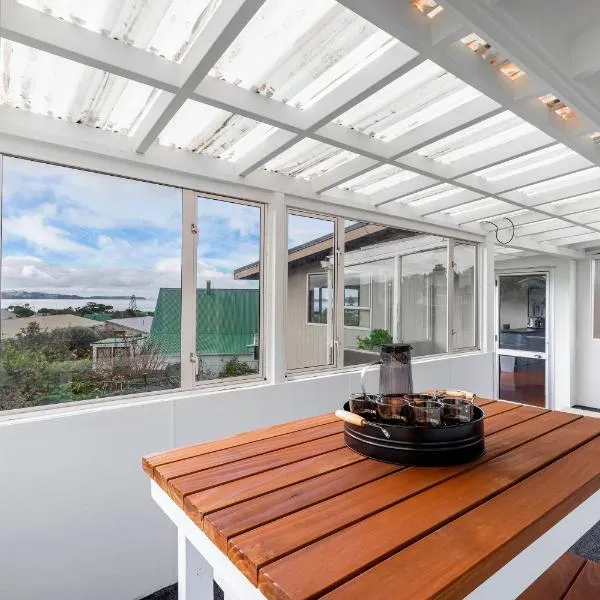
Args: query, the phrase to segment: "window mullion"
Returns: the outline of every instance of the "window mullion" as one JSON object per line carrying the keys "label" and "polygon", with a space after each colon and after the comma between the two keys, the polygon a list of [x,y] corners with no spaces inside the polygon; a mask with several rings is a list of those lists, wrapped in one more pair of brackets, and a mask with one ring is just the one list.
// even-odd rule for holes
{"label": "window mullion", "polygon": [[454,240],[449,238],[448,243],[447,286],[447,322],[448,334],[447,351],[450,352],[454,351],[455,341],[454,312]]}
{"label": "window mullion", "polygon": [[197,193],[190,190],[183,190],[182,225],[181,297],[181,388],[192,388],[195,384],[198,361],[196,353],[196,320],[197,254],[198,237],[197,230]]}
{"label": "window mullion", "polygon": [[340,368],[344,366],[344,354],[343,350],[344,340],[344,269],[345,243],[345,220],[339,217],[336,219],[335,236],[335,250],[334,254],[336,278],[335,282],[334,331],[334,350],[333,354],[334,360],[334,365]]}

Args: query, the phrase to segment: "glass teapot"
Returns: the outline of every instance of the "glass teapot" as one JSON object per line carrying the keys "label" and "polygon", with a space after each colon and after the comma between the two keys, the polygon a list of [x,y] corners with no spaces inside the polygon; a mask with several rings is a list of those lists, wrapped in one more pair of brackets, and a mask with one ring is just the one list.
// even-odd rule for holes
{"label": "glass teapot", "polygon": [[408,344],[399,343],[395,344],[386,344],[381,346],[379,360],[372,363],[364,367],[361,373],[361,385],[363,394],[366,394],[365,385],[365,377],[367,372],[376,366],[380,366],[379,379],[379,394],[385,397],[395,397],[413,393],[413,386],[410,351],[413,348]]}

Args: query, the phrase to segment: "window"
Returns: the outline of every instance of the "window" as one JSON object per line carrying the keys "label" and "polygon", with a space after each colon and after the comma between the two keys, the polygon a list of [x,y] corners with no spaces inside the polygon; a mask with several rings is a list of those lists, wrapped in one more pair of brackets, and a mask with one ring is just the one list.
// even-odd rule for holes
{"label": "window", "polygon": [[260,205],[245,202],[213,198],[200,195],[197,199],[196,320],[196,381],[258,376],[262,373],[260,345],[261,333],[261,228],[262,218]]}
{"label": "window", "polygon": [[476,292],[477,288],[477,246],[457,242],[453,246],[453,269],[454,273],[453,292],[453,299],[454,321],[452,329],[453,349],[474,348],[477,344],[477,322],[476,318],[477,312],[476,308],[477,296]]}
{"label": "window", "polygon": [[327,324],[327,315],[330,292],[332,282],[328,280],[327,274],[317,273],[315,274],[308,274],[308,322],[314,324]]}
{"label": "window", "polygon": [[597,259],[593,261],[593,313],[593,337],[600,340],[600,260]]}
{"label": "window", "polygon": [[349,272],[347,268],[345,272],[344,293],[344,327],[354,327],[366,329],[370,329],[371,309],[371,275],[368,269],[358,267]]}
{"label": "window", "polygon": [[285,328],[287,370],[321,367],[329,367],[335,364],[334,340],[335,322],[335,292],[336,266],[333,253],[336,229],[336,220],[298,213],[289,213],[288,218],[288,263],[286,317]]}
{"label": "window", "polygon": [[0,350],[0,409],[13,409],[176,388],[180,386],[180,311],[182,190],[20,159],[5,157],[3,161],[2,198],[2,234]]}

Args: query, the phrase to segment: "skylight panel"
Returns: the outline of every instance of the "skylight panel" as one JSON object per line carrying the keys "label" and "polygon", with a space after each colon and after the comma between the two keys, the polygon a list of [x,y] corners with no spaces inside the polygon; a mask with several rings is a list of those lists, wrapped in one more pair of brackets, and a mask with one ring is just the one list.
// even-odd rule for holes
{"label": "skylight panel", "polygon": [[598,179],[598,184],[600,187],[600,167],[593,167],[588,169],[565,175],[520,188],[518,191],[528,196],[535,196],[550,191],[554,191],[581,183]]}
{"label": "skylight panel", "polygon": [[445,210],[444,213],[451,216],[466,216],[473,211],[488,207],[492,209],[498,204],[505,204],[488,197],[477,200]]}
{"label": "skylight panel", "polygon": [[339,188],[363,194],[369,195],[389,188],[397,184],[411,180],[419,176],[417,173],[401,169],[392,165],[383,165],[348,181],[338,186]]}
{"label": "skylight panel", "polygon": [[567,147],[562,144],[557,144],[550,147],[539,150],[531,153],[488,168],[475,173],[475,175],[482,177],[490,182],[496,182],[511,177],[545,166],[560,162],[570,157],[577,156],[576,152]]}
{"label": "skylight panel", "polygon": [[515,80],[527,74],[512,61],[501,53],[495,51],[492,45],[476,34],[473,33],[461,39],[461,42],[504,75],[511,80]]}
{"label": "skylight panel", "polygon": [[498,146],[502,144],[514,141],[538,130],[534,126],[524,121],[509,111],[501,113],[422,148],[418,150],[417,154],[444,164],[451,164],[459,160]]}
{"label": "skylight panel", "polygon": [[600,190],[597,191],[580,194],[543,204],[539,205],[541,207],[546,207],[551,206],[557,208],[565,207],[569,210],[574,210],[584,205],[597,204],[600,209]]}
{"label": "skylight panel", "polygon": [[140,2],[136,0],[18,0],[21,4],[122,42],[164,57],[169,60],[180,62],[206,26],[222,0],[156,0]]}
{"label": "skylight panel", "polygon": [[431,61],[427,60],[422,63],[339,117],[335,122],[339,124],[384,141],[388,141],[398,137],[419,126],[456,109],[483,94],[469,86]]}
{"label": "skylight panel", "polygon": [[310,180],[320,176],[354,159],[358,156],[351,152],[340,149],[330,145],[309,139],[304,139],[285,151],[265,165],[265,170],[271,171],[306,180]]}
{"label": "skylight panel", "polygon": [[0,69],[0,104],[72,122],[128,135],[132,135],[158,95],[158,91],[151,87],[17,43],[4,39],[0,43],[1,54]]}
{"label": "skylight panel", "polygon": [[462,192],[465,190],[447,183],[443,183],[414,193],[398,199],[398,201],[414,207],[426,205],[434,201],[450,197]]}
{"label": "skylight panel", "polygon": [[262,143],[278,129],[255,121],[249,118],[238,115],[194,101],[188,100],[169,123],[158,138],[160,144],[235,162]]}
{"label": "skylight panel", "polygon": [[267,0],[212,69],[211,75],[301,109],[307,108],[320,100],[354,74],[366,67],[388,49],[400,42],[349,10],[332,0]]}

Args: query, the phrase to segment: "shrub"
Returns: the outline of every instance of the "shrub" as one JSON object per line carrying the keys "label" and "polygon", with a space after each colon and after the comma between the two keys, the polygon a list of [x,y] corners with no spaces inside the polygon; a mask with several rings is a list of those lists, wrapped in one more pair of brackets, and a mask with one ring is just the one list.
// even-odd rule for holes
{"label": "shrub", "polygon": [[248,364],[244,362],[239,360],[238,357],[234,357],[227,361],[222,369],[219,374],[219,378],[235,377],[238,376],[251,374],[255,372]]}
{"label": "shrub", "polygon": [[376,350],[383,345],[393,343],[393,338],[385,329],[374,329],[369,336],[363,338],[357,337],[357,348],[364,350]]}

